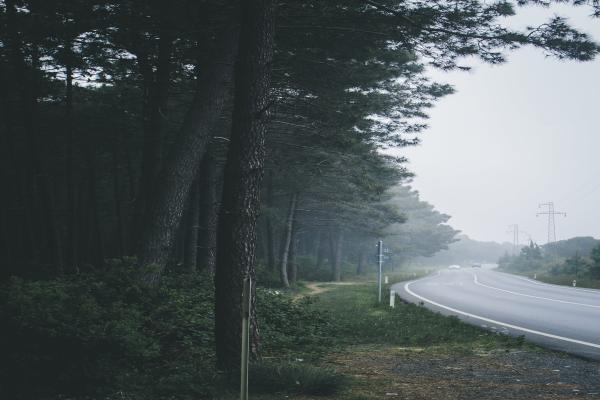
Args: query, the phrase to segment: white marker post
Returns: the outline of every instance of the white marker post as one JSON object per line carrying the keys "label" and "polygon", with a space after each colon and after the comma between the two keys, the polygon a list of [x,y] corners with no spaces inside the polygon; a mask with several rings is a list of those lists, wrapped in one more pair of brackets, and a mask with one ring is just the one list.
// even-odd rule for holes
{"label": "white marker post", "polygon": [[385,276],[384,279],[384,283],[386,284],[390,283],[388,281],[388,276]]}
{"label": "white marker post", "polygon": [[378,303],[380,304],[382,300],[382,275],[383,253],[383,243],[380,239],[380,241],[378,241]]}
{"label": "white marker post", "polygon": [[241,376],[240,399],[243,400],[248,400],[248,376],[249,354],[249,324],[251,304],[251,278],[247,277],[244,281],[242,297],[242,331],[241,366]]}
{"label": "white marker post", "polygon": [[576,280],[573,280],[572,284],[574,288],[575,286],[576,288]]}
{"label": "white marker post", "polygon": [[395,298],[396,294],[394,290],[391,290],[390,293],[390,297],[389,304],[391,308],[394,308],[395,306]]}
{"label": "white marker post", "polygon": [[537,279],[537,275],[538,274],[534,273],[533,279]]}

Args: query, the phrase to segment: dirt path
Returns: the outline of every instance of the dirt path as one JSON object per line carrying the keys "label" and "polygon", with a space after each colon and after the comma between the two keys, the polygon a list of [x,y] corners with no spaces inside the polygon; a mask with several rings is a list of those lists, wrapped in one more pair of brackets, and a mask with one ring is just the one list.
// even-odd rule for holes
{"label": "dirt path", "polygon": [[309,296],[317,295],[332,289],[335,287],[340,286],[354,285],[365,282],[306,282],[306,286],[310,291],[298,295],[298,297]]}

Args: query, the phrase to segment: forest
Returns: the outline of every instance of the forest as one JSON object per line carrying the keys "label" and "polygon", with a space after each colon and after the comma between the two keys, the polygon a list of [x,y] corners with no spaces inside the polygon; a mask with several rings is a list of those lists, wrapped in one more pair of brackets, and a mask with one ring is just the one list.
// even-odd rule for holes
{"label": "forest", "polygon": [[[429,80],[426,68],[469,70],[463,60],[471,56],[492,64],[504,62],[505,52],[530,44],[557,58],[589,60],[597,53],[597,45],[558,16],[541,26],[519,31],[502,26],[501,19],[513,15],[518,7],[510,2],[354,0],[289,2],[272,0],[233,1],[85,0],[0,0],[0,179],[4,188],[0,200],[0,316],[3,328],[2,392],[14,398],[44,397],[69,392],[84,396],[124,387],[131,393],[142,393],[170,368],[185,370],[156,397],[167,398],[179,380],[196,381],[208,364],[227,375],[239,370],[242,288],[245,278],[253,277],[251,351],[258,358],[261,350],[261,317],[260,292],[266,287],[292,288],[300,280],[338,280],[374,271],[375,243],[382,238],[391,251],[389,266],[400,267],[411,258],[431,256],[454,241],[458,232],[448,225],[449,216],[437,211],[409,186],[412,175],[404,157],[390,156],[387,150],[417,145],[426,126],[427,112],[441,97],[453,94],[453,87]],[[206,344],[196,354],[190,342]]]}

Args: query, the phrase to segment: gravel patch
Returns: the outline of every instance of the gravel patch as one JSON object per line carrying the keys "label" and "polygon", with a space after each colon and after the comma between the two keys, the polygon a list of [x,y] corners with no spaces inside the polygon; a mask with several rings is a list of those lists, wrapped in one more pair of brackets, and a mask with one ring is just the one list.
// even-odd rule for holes
{"label": "gravel patch", "polygon": [[522,351],[503,351],[472,355],[432,355],[413,353],[407,353],[403,356],[397,357],[393,371],[400,380],[408,384],[419,381],[430,387],[432,398],[448,398],[465,400],[476,399],[539,399],[600,398],[600,363],[553,352]]}

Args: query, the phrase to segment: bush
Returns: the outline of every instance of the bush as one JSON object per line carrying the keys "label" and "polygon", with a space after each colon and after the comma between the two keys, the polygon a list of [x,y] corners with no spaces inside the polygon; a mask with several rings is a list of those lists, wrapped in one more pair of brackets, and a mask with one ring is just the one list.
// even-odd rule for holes
{"label": "bush", "polygon": [[249,371],[249,388],[252,393],[280,393],[314,395],[332,395],[337,393],[343,389],[349,382],[347,377],[329,369],[315,367],[298,362],[290,362],[286,363],[259,363],[251,365]]}
{"label": "bush", "polygon": [[[134,267],[117,262],[105,271],[75,275],[41,281],[29,281],[15,278],[0,287],[0,321],[2,328],[0,340],[0,398],[21,399],[55,397],[60,396],[109,398],[117,393],[129,399],[212,398],[220,388],[217,383],[222,379],[214,370],[214,297],[212,276],[191,276],[174,273],[166,274],[158,291],[138,286]],[[279,291],[259,288],[257,294],[263,352],[267,354],[290,355],[300,347],[304,353],[318,353],[327,349],[328,339],[322,337],[327,324],[322,313],[309,306],[313,300],[307,298],[297,301]]]}
{"label": "bush", "polygon": [[72,396],[87,395],[108,396],[121,391],[134,398],[168,398],[175,390],[180,398],[193,398],[210,395],[213,358],[213,327],[212,280],[201,277],[168,276],[159,290],[149,290],[137,285],[133,268],[122,265],[116,265],[106,271],[35,282],[13,279],[0,289],[0,320],[2,327],[0,373],[2,378],[0,397],[15,399],[65,395]]}
{"label": "bush", "polygon": [[319,300],[309,297],[305,297],[295,300],[280,290],[257,288],[257,309],[261,331],[261,339],[263,346],[263,352],[267,354],[275,354],[279,356],[292,353],[296,349],[302,349],[302,356],[312,353],[317,355],[325,351],[333,340],[325,335],[329,330],[329,320],[325,313],[312,307],[312,303]]}

